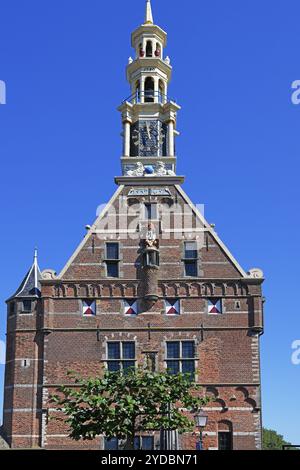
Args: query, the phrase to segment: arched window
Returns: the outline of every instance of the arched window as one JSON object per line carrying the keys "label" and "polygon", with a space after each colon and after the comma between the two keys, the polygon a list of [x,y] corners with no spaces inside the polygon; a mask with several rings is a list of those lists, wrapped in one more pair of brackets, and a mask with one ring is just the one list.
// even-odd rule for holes
{"label": "arched window", "polygon": [[153,55],[153,48],[152,41],[147,41],[146,48],[146,57],[152,57]]}
{"label": "arched window", "polygon": [[160,103],[164,103],[165,101],[165,89],[164,84],[162,80],[159,80],[159,101]]}
{"label": "arched window", "polygon": [[154,79],[151,77],[147,77],[145,81],[145,102],[154,102]]}
{"label": "arched window", "polygon": [[144,57],[145,53],[143,49],[143,46],[141,42],[139,45],[139,55],[140,57]]}
{"label": "arched window", "polygon": [[138,80],[135,85],[135,102],[138,103],[140,102],[140,81]]}
{"label": "arched window", "polygon": [[161,58],[161,45],[158,43],[156,43],[156,45],[155,56]]}
{"label": "arched window", "polygon": [[143,258],[143,266],[153,267],[156,266],[156,267],[159,266],[159,252],[156,250],[148,250],[144,253]]}
{"label": "arched window", "polygon": [[233,448],[233,440],[232,423],[229,421],[225,420],[218,422],[218,450],[232,450]]}

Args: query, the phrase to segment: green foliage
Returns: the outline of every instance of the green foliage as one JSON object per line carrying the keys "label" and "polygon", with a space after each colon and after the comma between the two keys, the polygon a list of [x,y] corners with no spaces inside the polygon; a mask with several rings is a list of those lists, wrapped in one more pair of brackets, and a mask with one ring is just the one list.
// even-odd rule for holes
{"label": "green foliage", "polygon": [[282,450],[282,446],[285,445],[291,445],[290,443],[285,441],[282,435],[279,435],[276,431],[263,428],[263,450]]}
{"label": "green foliage", "polygon": [[192,412],[197,411],[210,400],[201,393],[201,387],[191,382],[189,374],[170,375],[166,373],[155,373],[142,369],[131,369],[125,373],[119,372],[105,372],[102,378],[95,378],[83,379],[73,374],[75,387],[63,387],[59,389],[60,394],[52,397],[51,401],[56,404],[66,416],[65,420],[71,428],[70,437],[76,440],[83,439],[93,439],[99,435],[104,434],[109,438],[117,436],[120,438],[127,439],[132,443],[135,435],[138,431],[147,430],[176,429],[181,433],[193,430],[195,422],[180,410],[184,408]]}

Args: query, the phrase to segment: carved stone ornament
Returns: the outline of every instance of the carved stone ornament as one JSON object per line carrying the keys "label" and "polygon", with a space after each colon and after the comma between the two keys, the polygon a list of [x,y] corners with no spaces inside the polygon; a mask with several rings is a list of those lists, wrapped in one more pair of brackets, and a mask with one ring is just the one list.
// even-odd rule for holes
{"label": "carved stone ornament", "polygon": [[249,270],[249,274],[251,278],[261,279],[264,278],[264,274],[262,270],[258,268],[254,268]]}
{"label": "carved stone ornament", "polygon": [[145,242],[146,246],[151,248],[153,247],[157,247],[158,243],[157,232],[156,234],[155,227],[151,224],[149,224],[148,229],[146,233],[146,237]]}
{"label": "carved stone ornament", "polygon": [[57,276],[55,271],[50,269],[44,269],[46,270],[42,271],[42,278],[46,280],[49,280],[56,279]]}
{"label": "carved stone ornament", "polygon": [[144,166],[143,163],[139,162],[136,163],[136,168],[132,169],[125,170],[126,174],[126,176],[134,177],[145,176],[173,176],[176,174],[171,170],[166,168],[166,164],[162,161],[158,161],[154,166],[153,164],[153,170],[152,172],[146,171],[146,167],[148,168],[152,165],[148,165]]}
{"label": "carved stone ornament", "polygon": [[137,162],[136,167],[135,169],[127,170],[126,175],[129,176],[135,177],[136,176],[143,176],[144,174],[144,167],[142,163],[141,162]]}
{"label": "carved stone ornament", "polygon": [[155,167],[155,174],[158,176],[164,176],[166,175],[173,176],[176,174],[171,170],[167,169],[165,163],[161,161],[158,161]]}

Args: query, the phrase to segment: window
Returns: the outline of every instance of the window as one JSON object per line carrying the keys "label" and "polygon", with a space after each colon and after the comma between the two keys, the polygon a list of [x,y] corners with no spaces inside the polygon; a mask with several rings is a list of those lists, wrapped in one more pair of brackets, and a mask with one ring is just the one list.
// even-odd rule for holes
{"label": "window", "polygon": [[138,309],[137,300],[135,299],[126,299],[123,301],[124,313],[126,315],[137,315],[138,313]]}
{"label": "window", "polygon": [[15,302],[11,302],[9,305],[9,312],[11,315],[15,313]]}
{"label": "window", "polygon": [[23,300],[23,312],[28,313],[32,311],[32,301],[30,300]]}
{"label": "window", "polygon": [[117,278],[119,277],[118,264],[119,263],[108,261],[106,262],[107,268],[107,277]]}
{"label": "window", "polygon": [[152,102],[154,102],[154,94],[155,96],[154,87],[154,79],[151,77],[147,77],[145,81],[145,86],[144,84],[145,92],[145,100],[143,100],[147,103]]}
{"label": "window", "polygon": [[106,246],[106,255],[107,259],[111,259],[116,260],[114,259],[119,259],[119,247],[118,243],[107,243]]}
{"label": "window", "polygon": [[[154,436],[136,436],[134,440],[134,449],[137,450],[154,450]],[[126,444],[126,440],[119,439],[116,437],[114,437],[109,439],[105,437],[104,446],[104,450],[123,450]]]}
{"label": "window", "polygon": [[22,359],[21,362],[21,367],[24,368],[29,368],[30,366],[30,360],[28,359]]}
{"label": "window", "polygon": [[232,433],[229,431],[221,431],[223,432],[218,432],[218,450],[232,450]]}
{"label": "window", "polygon": [[156,43],[156,45],[155,56],[161,58],[161,47],[159,43]]}
{"label": "window", "polygon": [[175,375],[181,373],[186,373],[190,374],[191,380],[194,380],[195,370],[195,345],[194,341],[172,341],[167,343],[167,369],[170,375]]}
{"label": "window", "polygon": [[143,255],[143,266],[159,266],[159,251],[153,250],[147,250]]}
{"label": "window", "polygon": [[105,258],[106,265],[107,277],[110,277],[115,278],[119,277],[119,244],[115,242],[108,242],[110,243],[106,243],[106,260]]}
{"label": "window", "polygon": [[147,41],[146,48],[146,57],[152,57],[153,53],[153,48],[152,41]]}
{"label": "window", "polygon": [[143,49],[143,47],[142,43],[140,43],[139,48],[139,55],[140,57],[144,57],[145,53]]}
{"label": "window", "polygon": [[107,342],[107,367],[110,372],[122,370],[127,370],[130,368],[135,367],[135,342]]}
{"label": "window", "polygon": [[117,437],[113,437],[115,438],[109,438],[111,439],[105,438],[104,445],[104,450],[119,450],[120,448],[120,443]]}
{"label": "window", "polygon": [[82,314],[85,316],[95,316],[96,314],[96,302],[97,301],[88,299],[82,301]]}
{"label": "window", "polygon": [[156,220],[157,218],[157,204],[146,203],[145,206],[145,219],[148,220]]}
{"label": "window", "polygon": [[156,372],[157,368],[157,353],[155,352],[145,352],[145,359],[144,364],[147,370],[152,372]]}
{"label": "window", "polygon": [[165,313],[168,315],[179,315],[180,313],[180,300],[178,299],[166,299],[165,302]]}
{"label": "window", "polygon": [[154,436],[136,436],[134,440],[134,449],[137,450],[154,450]]}
{"label": "window", "polygon": [[140,101],[140,83],[139,79],[136,83],[135,90],[135,95],[136,103],[139,103]]}
{"label": "window", "polygon": [[217,315],[222,314],[222,299],[218,298],[212,298],[208,299],[208,314],[213,315]]}
{"label": "window", "polygon": [[184,273],[186,277],[197,277],[198,273],[198,266],[197,268],[198,257],[197,242],[185,242],[184,245],[184,260],[183,258],[185,271]]}
{"label": "window", "polygon": [[160,103],[164,103],[165,97],[165,93],[164,84],[162,80],[159,80],[159,101]]}

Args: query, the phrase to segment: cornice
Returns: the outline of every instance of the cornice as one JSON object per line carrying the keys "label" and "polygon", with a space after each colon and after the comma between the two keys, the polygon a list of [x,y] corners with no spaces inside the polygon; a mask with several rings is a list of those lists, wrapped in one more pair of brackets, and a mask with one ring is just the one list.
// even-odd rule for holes
{"label": "cornice", "polygon": [[148,185],[179,185],[183,184],[185,180],[185,176],[146,176],[138,177],[120,176],[115,178],[115,183],[118,185],[130,186],[141,185],[147,186]]}

